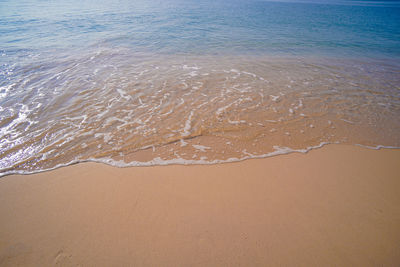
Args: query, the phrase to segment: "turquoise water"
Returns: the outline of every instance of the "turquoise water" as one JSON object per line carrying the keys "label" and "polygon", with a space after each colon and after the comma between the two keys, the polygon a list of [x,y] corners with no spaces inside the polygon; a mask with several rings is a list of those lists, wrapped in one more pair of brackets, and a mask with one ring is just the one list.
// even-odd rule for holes
{"label": "turquoise water", "polygon": [[166,164],[207,164],[270,156],[296,151],[303,152],[331,143],[356,144],[374,148],[385,147],[400,147],[400,3],[396,1],[332,1],[178,0],[84,1],[0,0],[0,175],[36,172],[83,161],[99,161],[118,166],[136,166]]}
{"label": "turquoise water", "polygon": [[186,0],[147,1],[143,0],[129,1],[10,1],[1,0],[0,5],[0,49],[7,55],[25,51],[46,52],[57,49],[80,49],[92,46],[128,47],[135,50],[161,53],[200,54],[249,53],[274,53],[295,55],[314,54],[349,56],[355,57],[360,56],[400,57],[400,3],[393,1],[340,1],[322,1],[313,3],[295,2],[276,2],[249,0],[217,0],[213,1],[203,0],[198,1]]}

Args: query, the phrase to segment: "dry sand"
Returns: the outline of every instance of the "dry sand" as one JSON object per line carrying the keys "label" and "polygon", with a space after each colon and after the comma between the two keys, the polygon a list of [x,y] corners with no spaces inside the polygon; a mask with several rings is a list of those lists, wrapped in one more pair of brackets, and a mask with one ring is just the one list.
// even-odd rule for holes
{"label": "dry sand", "polygon": [[84,163],[39,174],[22,176],[9,176],[0,178],[0,266],[34,266],[237,266],[400,266],[400,150],[370,150],[353,146],[331,145],[305,154],[293,154],[229,164],[206,166],[171,166],[128,168],[121,169],[94,163]]}

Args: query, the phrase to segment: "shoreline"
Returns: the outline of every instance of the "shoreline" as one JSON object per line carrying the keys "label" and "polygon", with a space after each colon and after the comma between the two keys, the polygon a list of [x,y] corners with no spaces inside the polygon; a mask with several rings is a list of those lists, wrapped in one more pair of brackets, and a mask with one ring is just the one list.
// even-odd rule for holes
{"label": "shoreline", "polygon": [[[400,146],[397,136],[400,131],[400,125],[396,100],[398,93],[396,86],[400,81],[396,74],[397,68],[388,63],[372,64],[349,60],[334,61],[321,58],[298,60],[291,58],[246,58],[238,56],[217,58],[196,56],[188,57],[157,57],[146,56],[140,59],[131,56],[130,51],[101,50],[71,53],[67,60],[61,56],[53,66],[53,58],[43,58],[43,63],[51,69],[39,69],[20,79],[33,82],[26,88],[12,77],[3,95],[10,113],[3,120],[4,143],[0,163],[2,171],[29,171],[52,168],[70,162],[110,158],[116,163],[148,161],[157,158],[165,160],[208,161],[245,157],[249,154],[264,155],[275,151],[274,147],[289,147],[293,149],[304,149],[324,143],[338,143]],[[27,65],[23,64],[16,69],[16,74],[30,69]],[[62,66],[73,63],[75,67],[64,73]],[[48,72],[57,73],[54,79],[47,79]],[[34,94],[38,86],[44,91],[40,94]],[[25,101],[26,94],[32,95],[32,99]],[[83,75],[88,75],[85,80],[76,79]],[[103,63],[115,64],[115,69]],[[25,100],[19,104],[20,97]],[[31,66],[38,66],[36,61]]]}
{"label": "shoreline", "polygon": [[180,158],[169,160],[160,160],[159,162],[155,162],[158,158],[149,161],[139,162],[141,161],[127,162],[129,163],[124,162],[123,165],[117,165],[121,162],[116,162],[110,159],[91,159],[66,163],[47,169],[30,171],[30,172],[21,171],[13,172],[0,173],[0,179],[7,176],[20,175],[33,175],[56,170],[62,168],[73,166],[79,164],[104,164],[104,165],[116,168],[135,168],[150,167],[175,166],[202,166],[237,163],[249,160],[260,159],[267,159],[267,158],[285,155],[289,155],[295,153],[306,154],[314,150],[333,145],[346,146],[352,146],[370,150],[400,150],[400,147],[394,146],[388,146],[382,145],[372,146],[357,144],[351,144],[329,143],[323,142],[318,145],[301,149],[294,149],[286,147],[278,147],[278,149],[269,153],[261,155],[253,155],[240,158],[229,158],[225,160],[215,160],[211,161],[195,160],[188,160]]}
{"label": "shoreline", "polygon": [[9,175],[0,177],[0,266],[28,265],[77,266],[97,265],[183,266],[260,265],[333,266],[397,266],[400,262],[400,228],[400,149],[383,149],[375,150],[349,145],[329,145],[304,153],[293,153],[259,159],[246,160],[227,164],[201,165],[177,165],[119,168],[97,163],[82,163],[30,175]]}

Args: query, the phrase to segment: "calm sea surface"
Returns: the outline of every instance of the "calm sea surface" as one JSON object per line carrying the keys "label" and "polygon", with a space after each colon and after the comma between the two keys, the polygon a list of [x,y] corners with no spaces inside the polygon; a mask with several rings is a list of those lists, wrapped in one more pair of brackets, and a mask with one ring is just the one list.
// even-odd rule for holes
{"label": "calm sea surface", "polygon": [[82,161],[97,161],[119,166],[138,166],[164,164],[206,164],[269,156],[296,151],[304,151],[330,143],[357,144],[370,147],[400,147],[400,3],[396,1],[297,1],[289,2],[246,0],[154,0],[88,1],[0,0],[0,174],[35,172]]}

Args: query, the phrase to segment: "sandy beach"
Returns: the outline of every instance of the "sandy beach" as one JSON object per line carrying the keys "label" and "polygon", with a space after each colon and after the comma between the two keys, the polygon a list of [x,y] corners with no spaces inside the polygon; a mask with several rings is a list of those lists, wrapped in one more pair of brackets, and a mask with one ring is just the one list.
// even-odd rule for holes
{"label": "sandy beach", "polygon": [[95,163],[84,163],[34,175],[7,176],[0,179],[0,266],[7,266],[373,266],[400,266],[400,150],[390,149],[372,150],[354,146],[330,145],[304,154],[297,153],[235,163],[211,165],[117,168]]}
{"label": "sandy beach", "polygon": [[54,1],[32,0],[0,0],[0,266],[245,266],[362,266],[400,266],[400,1],[292,0],[216,0]]}

